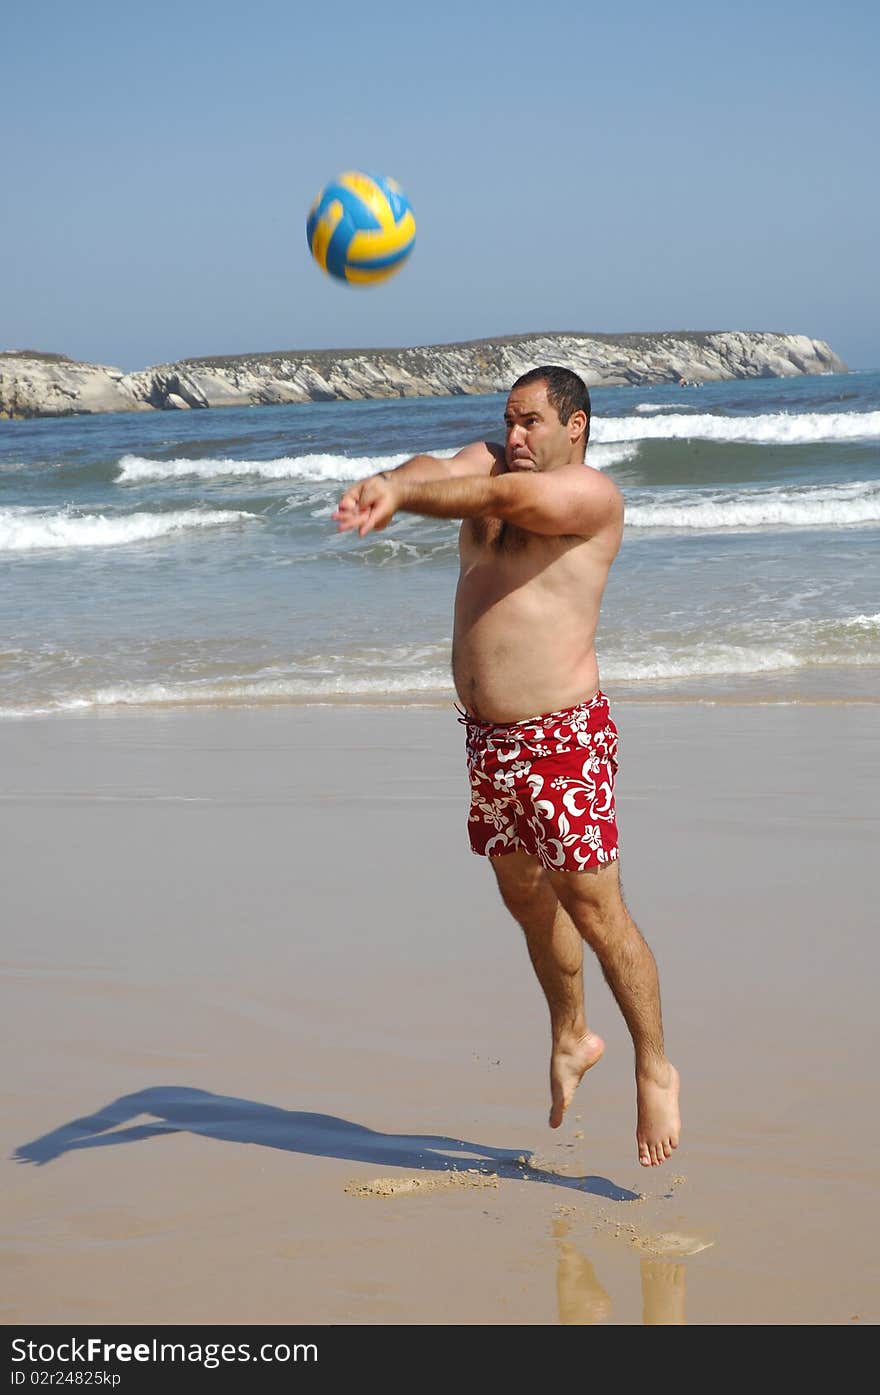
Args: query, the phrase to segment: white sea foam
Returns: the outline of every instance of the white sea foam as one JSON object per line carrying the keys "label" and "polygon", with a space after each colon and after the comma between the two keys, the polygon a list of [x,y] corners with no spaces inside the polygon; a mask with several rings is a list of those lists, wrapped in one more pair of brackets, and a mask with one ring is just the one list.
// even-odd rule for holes
{"label": "white sea foam", "polygon": [[[226,706],[258,706],[279,704],[318,705],[330,703],[400,706],[410,703],[448,703],[455,697],[447,666],[392,672],[378,668],[373,673],[347,672],[309,676],[189,683],[147,683],[119,682],[92,690],[0,708],[0,718],[18,718],[116,708]],[[868,666],[880,664],[880,651],[820,652],[794,645],[725,645],[721,643],[672,652],[660,646],[636,656],[605,651],[601,657],[603,684],[648,683],[741,677],[840,666]]]}
{"label": "white sea foam", "polygon": [[698,646],[691,653],[675,655],[661,650],[638,657],[606,656],[602,663],[603,683],[644,682],[744,676],[807,669],[876,665],[880,662],[880,654],[859,652],[845,653],[819,653],[806,649],[717,645],[712,648]]}
{"label": "white sea foam", "polygon": [[592,438],[587,448],[587,463],[599,470],[603,470],[615,465],[623,464],[637,456],[639,448],[638,442],[606,444],[594,442]]}
{"label": "white sea foam", "polygon": [[711,649],[699,647],[690,653],[675,655],[661,649],[641,657],[605,656],[602,662],[603,682],[647,682],[663,680],[746,675],[752,673],[778,672],[808,666],[809,657],[784,648],[771,649],[720,645]]}
{"label": "white sea foam", "polygon": [[657,415],[646,420],[636,417],[593,417],[591,438],[601,443],[658,439],[702,439],[723,442],[777,445],[822,443],[880,439],[880,411],[837,413],[780,413],[741,417],[706,414],[683,414]]}
{"label": "white sea foam", "polygon": [[[282,457],[266,461],[219,458],[155,460],[133,455],[121,456],[117,482],[128,484],[191,478],[206,480],[234,479],[274,481],[300,480],[306,482],[344,483],[365,478],[382,470],[392,469],[410,457],[407,453],[371,457],[348,457],[340,455],[308,455],[296,457]],[[636,443],[590,444],[588,460],[598,470],[631,459],[639,449]],[[454,454],[454,450],[436,450],[429,453],[440,459],[448,459]]]}
{"label": "white sea foam", "polygon": [[691,412],[697,409],[691,404],[658,403],[640,403],[635,405],[635,411],[641,413],[656,413],[665,412],[670,413],[687,412]]}
{"label": "white sea foam", "polygon": [[829,527],[846,527],[880,522],[880,486],[875,482],[857,482],[845,485],[794,489],[743,490],[739,492],[691,493],[673,490],[649,503],[628,505],[625,522],[632,528],[712,531],[731,529]]}
{"label": "white sea foam", "polygon": [[448,698],[453,693],[448,668],[377,675],[358,674],[207,683],[122,683],[106,686],[87,693],[74,694],[14,708],[0,708],[0,717],[22,717],[120,707],[210,706],[240,706],[284,703],[317,704],[329,702],[356,702],[405,704],[407,698],[426,700]]}
{"label": "white sea foam", "polygon": [[161,513],[136,513],[122,516],[80,515],[68,511],[49,513],[25,510],[0,509],[0,552],[9,551],[17,552],[46,549],[110,547],[158,539],[188,530],[225,526],[256,517],[246,512],[227,510],[189,510]]}
{"label": "white sea foam", "polygon": [[[347,703],[396,706],[411,703],[448,703],[453,696],[449,670],[449,638],[441,642],[320,654],[299,661],[294,669],[268,667],[255,674],[209,675],[194,681],[114,681],[87,689],[33,699],[0,709],[0,718],[118,708]],[[668,642],[648,636],[637,652],[628,644],[621,650],[611,638],[600,654],[603,684],[674,682],[848,667],[880,666],[880,617],[879,613],[758,624],[730,639],[683,636]]]}
{"label": "white sea foam", "polygon": [[[154,460],[126,454],[119,461],[119,482],[135,483],[183,478],[196,478],[209,480],[231,478],[263,480],[291,480],[344,482],[364,478],[381,470],[393,468],[408,458],[407,454],[367,457],[350,457],[326,454],[295,457],[283,457],[266,461],[255,461],[221,458]],[[454,452],[434,452],[448,456]]]}
{"label": "white sea foam", "polygon": [[845,627],[864,631],[869,633],[875,631],[880,632],[880,613],[872,615],[860,615],[846,618],[841,622]]}
{"label": "white sea foam", "polygon": [[657,637],[647,638],[635,653],[628,644],[622,653],[611,642],[601,658],[604,682],[650,682],[656,680],[682,680],[840,667],[880,665],[880,614],[848,616],[805,616],[791,621],[771,620],[757,621],[710,638],[690,635],[664,642]]}

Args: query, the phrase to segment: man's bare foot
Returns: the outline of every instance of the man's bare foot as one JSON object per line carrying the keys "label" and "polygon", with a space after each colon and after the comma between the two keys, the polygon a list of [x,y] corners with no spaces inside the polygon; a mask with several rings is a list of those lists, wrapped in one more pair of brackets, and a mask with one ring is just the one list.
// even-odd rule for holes
{"label": "man's bare foot", "polygon": [[557,1128],[561,1125],[564,1114],[584,1074],[599,1060],[605,1049],[604,1041],[595,1033],[587,1032],[569,1048],[557,1047],[552,1054],[550,1063],[551,1105],[549,1124],[551,1128]]}
{"label": "man's bare foot", "polygon": [[639,1162],[644,1166],[658,1166],[667,1160],[678,1145],[681,1124],[678,1104],[679,1098],[679,1074],[668,1061],[661,1065],[637,1072],[637,1138]]}

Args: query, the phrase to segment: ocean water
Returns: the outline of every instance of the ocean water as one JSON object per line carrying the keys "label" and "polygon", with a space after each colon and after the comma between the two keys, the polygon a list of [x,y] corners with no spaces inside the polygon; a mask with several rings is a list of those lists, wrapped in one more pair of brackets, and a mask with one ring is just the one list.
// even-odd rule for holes
{"label": "ocean water", "polygon": [[[495,395],[0,422],[0,717],[197,703],[441,703],[452,695],[449,667],[458,524],[406,516],[366,540],[337,533],[330,515],[346,483],[418,452],[449,452],[472,439],[501,439],[504,395]],[[854,374],[702,385],[592,389],[593,427],[587,462],[613,476],[625,495],[627,527],[606,593],[598,647],[603,686],[614,696],[645,700],[876,701],[880,674],[880,374]]]}

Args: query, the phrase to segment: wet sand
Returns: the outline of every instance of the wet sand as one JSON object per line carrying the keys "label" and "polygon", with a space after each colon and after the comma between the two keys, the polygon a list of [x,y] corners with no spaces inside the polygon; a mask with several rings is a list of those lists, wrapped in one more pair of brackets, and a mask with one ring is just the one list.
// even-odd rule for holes
{"label": "wet sand", "polygon": [[683,1145],[662,1170],[638,1167],[630,1042],[595,964],[588,962],[588,1008],[609,1050],[582,1086],[561,1130],[548,1130],[547,1017],[519,932],[504,916],[487,867],[467,850],[461,731],[452,712],[290,708],[58,718],[0,725],[0,819],[4,885],[3,1016],[9,1044],[3,1134],[5,1322],[427,1324],[851,1324],[880,1318],[876,1249],[879,1136],[875,1098],[879,707],[617,704],[623,751],[618,793],[624,891],[660,963],[668,1052],[683,1074]]}

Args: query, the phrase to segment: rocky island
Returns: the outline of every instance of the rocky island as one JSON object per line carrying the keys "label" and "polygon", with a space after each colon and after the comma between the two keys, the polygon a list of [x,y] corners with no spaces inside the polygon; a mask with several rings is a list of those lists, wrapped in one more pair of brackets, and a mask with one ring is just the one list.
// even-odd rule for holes
{"label": "rocky island", "polygon": [[629,334],[541,333],[401,349],[296,350],[188,359],[128,373],[113,367],[75,361],[61,354],[27,350],[0,350],[0,416],[8,419],[141,410],[173,410],[355,399],[491,393],[506,390],[516,376],[539,363],[560,363],[578,372],[589,386],[654,384],[684,380],[694,383],[723,379],[774,377],[849,371],[826,343],[803,335],[750,331],[671,331]]}

